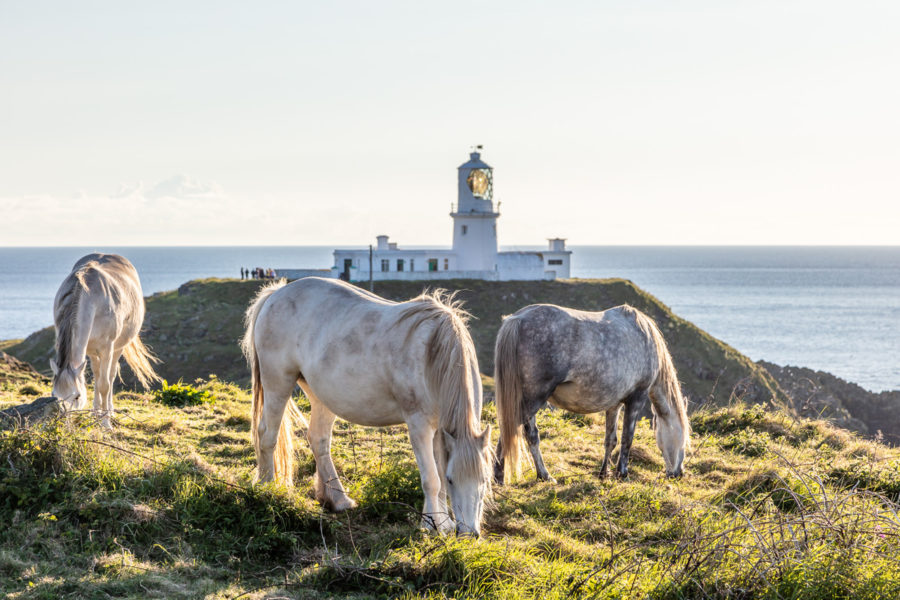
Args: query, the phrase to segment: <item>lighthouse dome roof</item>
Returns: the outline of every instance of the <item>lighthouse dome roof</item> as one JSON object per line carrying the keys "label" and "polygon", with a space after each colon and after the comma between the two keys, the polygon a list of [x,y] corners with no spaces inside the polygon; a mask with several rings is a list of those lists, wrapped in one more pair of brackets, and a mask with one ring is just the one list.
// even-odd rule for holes
{"label": "lighthouse dome roof", "polygon": [[488,164],[481,160],[480,153],[476,151],[470,153],[470,159],[457,168],[461,170],[464,169],[468,170],[473,169],[493,169]]}

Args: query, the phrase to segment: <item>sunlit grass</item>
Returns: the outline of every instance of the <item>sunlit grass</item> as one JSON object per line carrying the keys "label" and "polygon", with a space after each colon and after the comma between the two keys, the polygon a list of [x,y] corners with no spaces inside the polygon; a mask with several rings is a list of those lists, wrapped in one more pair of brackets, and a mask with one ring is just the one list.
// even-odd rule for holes
{"label": "sunlit grass", "polygon": [[[558,484],[540,483],[529,469],[519,484],[497,487],[481,541],[428,535],[417,528],[422,499],[417,470],[404,427],[374,429],[336,423],[333,456],[349,494],[359,502],[358,509],[339,515],[328,514],[311,498],[312,457],[301,440],[296,489],[252,485],[255,463],[249,432],[249,393],[212,376],[191,385],[211,396],[215,402],[177,408],[159,404],[152,394],[122,392],[116,395],[116,428],[110,433],[99,428],[89,413],[20,430],[0,432],[0,521],[6,527],[0,541],[0,592],[12,598],[232,598],[246,592],[252,597],[476,597],[491,598],[646,597],[883,598],[900,596],[900,531],[895,504],[900,494],[900,452],[854,437],[828,425],[740,404],[694,415],[695,440],[683,480],[666,479],[649,420],[638,425],[629,480],[598,479],[603,450],[603,419],[579,418],[549,410],[538,415],[545,461]],[[50,393],[47,382],[33,379],[0,384],[0,408]],[[493,405],[485,406],[485,419],[493,422]]]}

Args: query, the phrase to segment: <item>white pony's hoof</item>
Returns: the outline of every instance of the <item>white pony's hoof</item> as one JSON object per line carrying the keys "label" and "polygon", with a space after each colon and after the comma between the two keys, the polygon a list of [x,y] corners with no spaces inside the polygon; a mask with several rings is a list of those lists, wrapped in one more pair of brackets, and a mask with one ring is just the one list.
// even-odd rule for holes
{"label": "white pony's hoof", "polygon": [[446,535],[452,535],[456,529],[456,525],[452,518],[444,517],[440,522],[436,522],[436,519],[429,515],[424,515],[420,525],[421,530],[431,534]]}
{"label": "white pony's hoof", "polygon": [[346,496],[340,498],[335,501],[330,501],[326,502],[326,507],[331,511],[337,513],[343,512],[357,507],[357,502]]}

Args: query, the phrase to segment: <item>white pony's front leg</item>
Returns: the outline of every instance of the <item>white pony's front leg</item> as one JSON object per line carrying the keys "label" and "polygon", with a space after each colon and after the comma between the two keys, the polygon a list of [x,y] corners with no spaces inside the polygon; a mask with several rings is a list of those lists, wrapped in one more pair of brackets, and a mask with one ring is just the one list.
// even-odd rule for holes
{"label": "white pony's front leg", "polygon": [[445,503],[441,501],[442,482],[438,470],[434,452],[436,430],[424,417],[417,415],[412,417],[407,421],[410,439],[420,472],[421,482],[425,498],[422,522],[423,528],[436,530],[442,533],[448,533],[455,530],[455,524],[450,516]]}
{"label": "white pony's front leg", "polygon": [[[96,415],[98,415],[102,412],[103,400],[98,382],[98,373],[101,373],[101,363],[98,356],[91,356],[90,358],[92,375],[94,384],[93,406],[93,410]],[[79,405],[74,408],[78,410],[85,408],[87,402],[87,398],[82,398]]]}
{"label": "white pony's front leg", "polygon": [[123,353],[113,349],[106,374],[106,393],[104,399],[103,409],[104,413],[104,427],[112,429],[111,421],[114,415],[114,405],[113,401],[114,393],[113,389],[115,380],[117,373],[118,363]]}
{"label": "white pony's front leg", "polygon": [[439,512],[449,514],[448,503],[448,491],[445,484],[444,477],[440,475],[446,473],[447,463],[447,453],[443,436],[439,434],[435,434],[433,438],[433,454],[438,470],[439,478],[441,485],[440,491],[438,497],[438,508]]}

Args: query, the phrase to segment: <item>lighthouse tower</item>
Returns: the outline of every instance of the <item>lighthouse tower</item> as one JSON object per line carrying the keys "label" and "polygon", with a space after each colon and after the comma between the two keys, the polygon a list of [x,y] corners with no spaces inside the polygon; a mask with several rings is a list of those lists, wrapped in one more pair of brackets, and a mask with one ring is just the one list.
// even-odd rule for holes
{"label": "lighthouse tower", "polygon": [[474,151],[467,162],[458,167],[458,202],[451,216],[453,220],[453,251],[456,255],[456,269],[460,271],[496,271],[498,250],[496,221],[500,214],[494,210],[493,197],[493,169],[481,159],[479,151]]}

